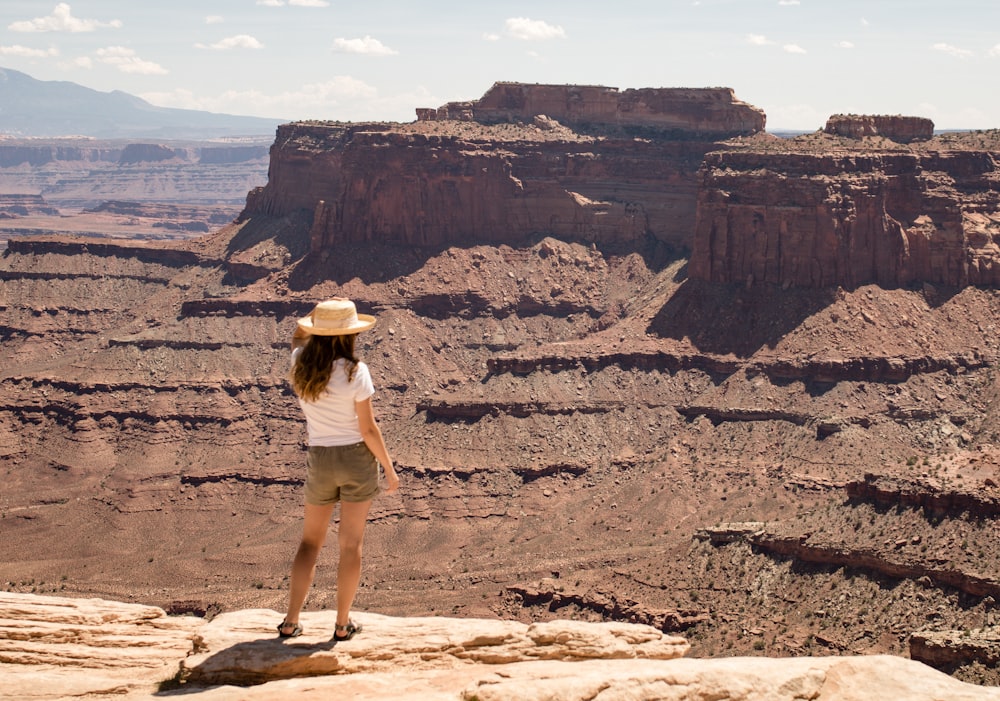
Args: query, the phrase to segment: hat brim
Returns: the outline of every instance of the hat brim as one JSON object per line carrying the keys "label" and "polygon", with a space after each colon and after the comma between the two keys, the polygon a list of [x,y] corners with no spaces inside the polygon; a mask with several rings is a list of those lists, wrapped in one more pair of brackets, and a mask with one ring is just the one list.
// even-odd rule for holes
{"label": "hat brim", "polygon": [[373,327],[377,321],[374,316],[363,314],[357,314],[357,322],[348,327],[340,328],[317,328],[313,326],[313,321],[311,317],[305,317],[298,319],[297,324],[302,330],[312,335],[319,335],[328,336],[356,334],[367,330]]}

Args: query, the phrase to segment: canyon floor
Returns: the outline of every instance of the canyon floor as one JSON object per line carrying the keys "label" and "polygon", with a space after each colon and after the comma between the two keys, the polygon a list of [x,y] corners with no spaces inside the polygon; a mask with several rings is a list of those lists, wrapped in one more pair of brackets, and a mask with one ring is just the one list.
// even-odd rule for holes
{"label": "canyon floor", "polygon": [[[0,263],[0,475],[0,586],[9,591],[109,598],[205,615],[248,608],[282,609],[301,522],[304,427],[285,378],[293,322],[319,299],[342,294],[379,319],[360,345],[378,388],[375,409],[403,479],[400,493],[376,500],[368,533],[358,609],[393,616],[501,617],[525,622],[564,618],[642,622],[687,638],[691,657],[908,654],[918,635],[993,627],[1000,590],[1000,413],[997,374],[1000,297],[990,288],[813,289],[699,283],[686,278],[687,253],[651,241],[627,248],[574,243],[543,237],[514,246],[397,247],[345,244],[311,255],[280,226],[247,219],[185,242],[141,242],[36,236],[12,240]],[[956,654],[938,665],[967,682],[1000,684],[988,656]],[[324,551],[308,610],[334,606],[336,552]]]}

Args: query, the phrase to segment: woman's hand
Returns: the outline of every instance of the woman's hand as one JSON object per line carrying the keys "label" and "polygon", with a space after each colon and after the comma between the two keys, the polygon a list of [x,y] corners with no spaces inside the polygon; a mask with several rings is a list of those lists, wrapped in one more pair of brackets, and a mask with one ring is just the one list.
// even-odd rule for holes
{"label": "woman's hand", "polygon": [[385,493],[390,494],[394,493],[398,489],[400,482],[398,475],[391,464],[385,468],[385,476],[386,486]]}

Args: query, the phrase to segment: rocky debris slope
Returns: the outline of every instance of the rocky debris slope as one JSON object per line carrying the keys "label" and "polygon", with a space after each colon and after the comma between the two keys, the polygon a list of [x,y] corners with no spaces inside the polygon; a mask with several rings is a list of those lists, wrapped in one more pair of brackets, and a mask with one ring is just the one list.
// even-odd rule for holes
{"label": "rocky debris slope", "polygon": [[331,611],[303,614],[304,635],[283,641],[273,631],[280,617],[275,611],[251,610],[223,614],[210,621],[186,616],[174,617],[152,607],[101,601],[0,593],[0,663],[6,699],[108,698],[133,699],[185,696],[193,692],[210,699],[264,699],[288,696],[309,700],[347,693],[354,699],[436,699],[509,701],[544,696],[555,701],[580,701],[600,696],[607,699],[726,698],[736,701],[802,699],[857,701],[892,698],[974,701],[1000,698],[1000,691],[963,684],[918,663],[886,656],[782,659],[736,658],[713,660],[681,659],[688,647],[684,641],[643,625],[562,621],[528,624],[499,620],[444,618],[397,618],[359,611],[357,618],[365,630],[350,642],[334,643],[329,636],[336,618]]}
{"label": "rocky debris slope", "polygon": [[[656,271],[641,259],[548,238],[530,247],[450,248],[424,259],[406,249],[327,259],[328,281],[297,291],[296,269],[249,284],[234,279],[223,249],[238,242],[248,223],[186,247],[35,239],[15,242],[4,259],[5,346],[10,357],[2,379],[5,465],[5,587],[20,591],[69,591],[136,599],[180,610],[280,607],[287,590],[287,565],[299,531],[302,424],[284,378],[290,324],[319,297],[346,293],[380,318],[362,345],[380,387],[378,410],[406,480],[403,494],[375,503],[362,605],[400,614],[495,615],[526,620],[558,617],[646,622],[664,630],[683,630],[699,655],[908,652],[913,634],[988,626],[996,621],[987,577],[1000,556],[992,544],[991,486],[998,478],[992,327],[1000,316],[993,294],[970,287],[943,300],[929,293],[879,289],[788,294],[779,289],[698,288],[676,276],[681,260]],[[768,524],[765,535],[718,547],[692,539],[700,527],[747,519]],[[331,602],[330,572],[320,573],[313,605]],[[988,682],[991,673],[959,667],[958,676]]]}

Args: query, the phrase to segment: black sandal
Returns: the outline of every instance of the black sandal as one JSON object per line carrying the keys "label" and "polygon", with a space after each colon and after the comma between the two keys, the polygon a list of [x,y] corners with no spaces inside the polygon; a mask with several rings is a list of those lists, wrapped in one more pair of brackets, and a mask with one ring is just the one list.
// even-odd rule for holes
{"label": "black sandal", "polygon": [[[276,627],[280,638],[292,638],[300,636],[302,634],[303,630],[299,623],[292,623],[284,621]],[[292,627],[292,631],[288,633],[283,631],[290,626]]]}
{"label": "black sandal", "polygon": [[[345,625],[336,624],[334,638],[335,641],[345,641],[349,640],[362,631],[362,626],[356,624],[352,621],[350,621]],[[343,636],[339,635],[344,632]]]}

